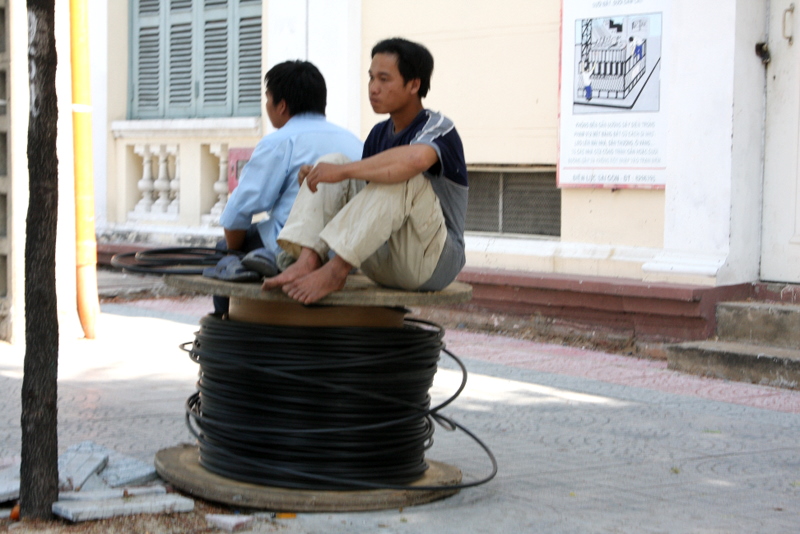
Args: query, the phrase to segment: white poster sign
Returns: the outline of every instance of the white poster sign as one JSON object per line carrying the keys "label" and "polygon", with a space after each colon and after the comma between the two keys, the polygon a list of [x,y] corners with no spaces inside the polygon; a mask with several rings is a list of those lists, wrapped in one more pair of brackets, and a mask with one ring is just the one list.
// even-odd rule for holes
{"label": "white poster sign", "polygon": [[562,33],[558,183],[560,187],[660,188],[664,186],[666,173],[665,149],[666,123],[661,96],[661,67],[664,11],[669,0],[564,0],[562,8]]}

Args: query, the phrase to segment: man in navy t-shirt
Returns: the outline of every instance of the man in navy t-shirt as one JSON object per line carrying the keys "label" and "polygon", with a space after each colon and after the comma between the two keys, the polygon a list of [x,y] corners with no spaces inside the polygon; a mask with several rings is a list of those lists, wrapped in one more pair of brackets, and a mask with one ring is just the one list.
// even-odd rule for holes
{"label": "man in navy t-shirt", "polygon": [[263,289],[281,288],[288,296],[305,304],[312,303],[343,287],[348,273],[357,266],[371,279],[384,286],[413,290],[429,291],[442,289],[452,282],[465,263],[463,234],[468,192],[467,173],[461,140],[452,122],[438,113],[423,108],[421,100],[428,93],[434,58],[423,45],[396,38],[382,41],[373,48],[369,77],[369,95],[371,106],[376,113],[388,113],[390,118],[374,127],[365,142],[362,161],[352,162],[340,154],[323,157],[314,167],[303,167],[298,175],[303,184],[284,228],[278,236],[278,244],[298,260],[280,275],[264,280]]}

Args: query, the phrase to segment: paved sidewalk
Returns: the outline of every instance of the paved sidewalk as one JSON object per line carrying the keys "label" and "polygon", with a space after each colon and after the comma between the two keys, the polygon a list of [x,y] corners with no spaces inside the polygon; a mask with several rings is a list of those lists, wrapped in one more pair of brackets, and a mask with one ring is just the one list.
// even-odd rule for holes
{"label": "paved sidewalk", "polygon": [[[471,429],[493,449],[501,468],[494,481],[433,504],[374,513],[305,514],[281,523],[281,533],[466,533],[529,532],[558,533],[792,533],[800,529],[800,392],[686,376],[667,370],[665,363],[450,329],[446,337],[448,348],[465,360],[470,374],[466,390],[445,413]],[[97,340],[62,339],[59,367],[59,449],[88,440],[150,462],[159,449],[193,441],[184,423],[183,404],[194,390],[197,368],[177,346],[192,339],[199,318],[211,309],[210,297],[183,299],[152,299],[102,305]],[[22,352],[0,344],[0,457],[19,454],[19,416]],[[438,428],[429,458],[459,466],[469,481],[488,473],[489,461],[466,437]],[[460,380],[454,365],[444,357],[432,393],[439,399]],[[273,532],[274,524],[256,523],[252,532]]]}

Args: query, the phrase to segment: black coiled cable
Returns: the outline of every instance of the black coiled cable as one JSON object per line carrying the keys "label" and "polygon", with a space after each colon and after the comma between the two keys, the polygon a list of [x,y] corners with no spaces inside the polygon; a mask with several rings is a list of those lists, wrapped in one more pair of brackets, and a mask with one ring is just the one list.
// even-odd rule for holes
{"label": "black coiled cable", "polygon": [[[437,412],[456,398],[466,384],[466,371],[462,363],[444,348],[442,328],[433,323],[409,318],[403,328],[315,327],[272,326],[225,320],[210,315],[202,318],[191,349],[184,348],[200,366],[199,390],[186,401],[187,425],[198,440],[201,464],[210,471],[231,479],[263,485],[302,489],[329,490],[376,488],[432,490],[442,487],[406,486],[422,477],[428,467],[423,454],[433,444],[434,420],[450,430],[459,428],[473,438],[487,452],[492,463],[492,473],[484,479],[447,488],[471,487],[493,479],[498,467],[490,450],[474,434]],[[431,409],[429,392],[442,350],[462,368],[463,379],[458,391],[441,404]]]}
{"label": "black coiled cable", "polygon": [[245,255],[239,251],[202,247],[172,247],[170,248],[159,248],[135,252],[115,254],[111,259],[111,265],[125,271],[148,274],[201,275],[206,267],[215,266],[225,255],[234,254],[240,256]]}

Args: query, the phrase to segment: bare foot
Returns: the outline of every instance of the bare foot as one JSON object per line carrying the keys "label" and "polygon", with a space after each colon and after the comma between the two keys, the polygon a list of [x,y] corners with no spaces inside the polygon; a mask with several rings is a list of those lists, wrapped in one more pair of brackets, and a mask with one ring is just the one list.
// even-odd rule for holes
{"label": "bare foot", "polygon": [[306,248],[302,248],[300,255],[297,260],[284,271],[274,277],[266,278],[262,285],[261,289],[265,291],[268,290],[281,287],[294,281],[320,268],[322,264],[321,259],[313,249]]}
{"label": "bare foot", "polygon": [[283,286],[283,291],[291,298],[305,304],[310,304],[319,300],[331,293],[344,287],[347,277],[353,266],[336,256],[320,268]]}

